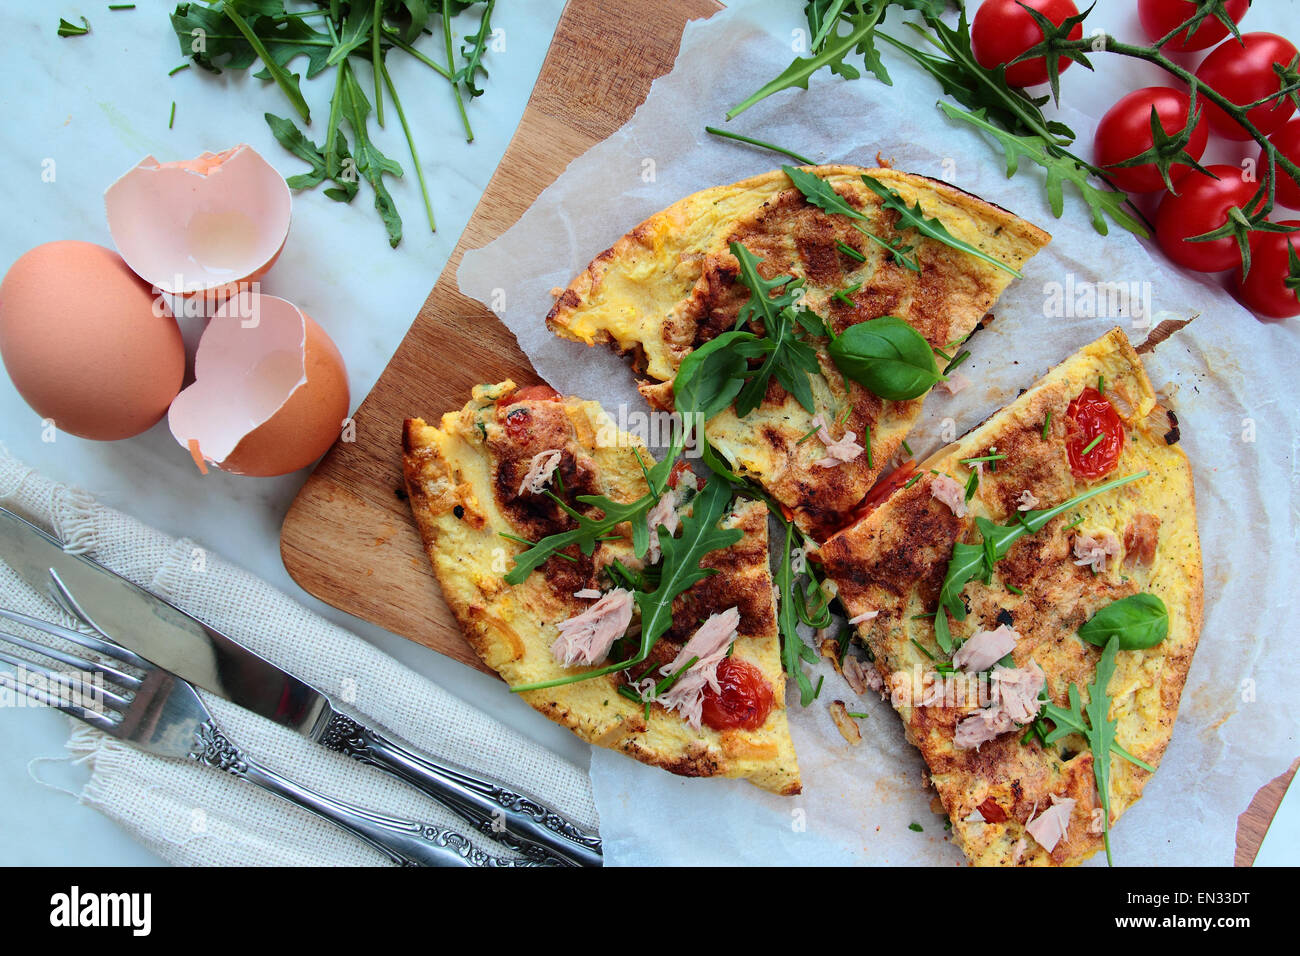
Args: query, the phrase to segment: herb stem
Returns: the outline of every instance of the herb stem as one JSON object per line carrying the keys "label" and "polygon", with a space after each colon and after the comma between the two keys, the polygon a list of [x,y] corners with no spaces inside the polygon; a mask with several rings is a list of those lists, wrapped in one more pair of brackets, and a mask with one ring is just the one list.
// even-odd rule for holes
{"label": "herb stem", "polygon": [[449,75],[452,82],[452,89],[456,104],[465,130],[468,143],[472,143],[475,138],[465,108],[456,76],[451,25],[451,7],[450,0],[442,0],[442,22]]}
{"label": "herb stem", "polygon": [[[383,0],[374,0],[373,13],[373,20],[371,32],[371,54],[373,70],[374,92],[376,103],[376,118],[380,129],[385,126],[384,114],[383,87],[384,71],[380,43]],[[418,159],[416,160],[417,170],[419,176]],[[423,182],[421,176],[421,184],[423,189]],[[408,133],[408,143],[410,138]]]}
{"label": "herb stem", "polygon": [[384,83],[387,87],[406,139],[415,169],[431,231],[436,232],[436,223],[419,156],[399,98],[383,59],[377,59],[376,64],[376,75],[382,77]]}
{"label": "herb stem", "polygon": [[816,166],[815,162],[793,151],[758,139],[727,131],[711,126],[705,126],[705,131],[713,135],[737,141],[773,151],[793,159],[804,166]]}

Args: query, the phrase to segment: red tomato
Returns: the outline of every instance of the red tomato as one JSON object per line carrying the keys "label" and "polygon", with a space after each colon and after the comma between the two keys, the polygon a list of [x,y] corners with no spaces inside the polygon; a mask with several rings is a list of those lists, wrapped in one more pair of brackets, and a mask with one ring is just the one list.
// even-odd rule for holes
{"label": "red tomato", "polygon": [[771,687],[758,669],[750,663],[731,657],[723,659],[716,670],[721,692],[715,692],[710,685],[703,692],[701,717],[704,724],[718,731],[736,728],[755,731],[765,723],[773,705],[773,693]]}
{"label": "red tomato", "polygon": [[[1288,159],[1295,164],[1300,165],[1300,119],[1295,119],[1283,126],[1269,137],[1272,144]],[[1277,203],[1295,209],[1300,209],[1300,182],[1279,168],[1277,171],[1276,198]],[[1266,168],[1266,159],[1262,147],[1258,162],[1259,175],[1262,177]]]}
{"label": "red tomato", "polygon": [[1167,194],[1162,200],[1156,215],[1156,238],[1165,255],[1181,266],[1197,271],[1214,272],[1240,265],[1240,257],[1236,241],[1230,237],[1204,242],[1186,242],[1187,238],[1214,230],[1226,222],[1228,210],[1234,206],[1246,209],[1259,184],[1245,181],[1240,168],[1226,165],[1214,165],[1207,167],[1218,179],[1196,172],[1180,181],[1178,194]]}
{"label": "red tomato", "polygon": [[1076,477],[1087,479],[1100,478],[1114,469],[1125,442],[1123,423],[1111,402],[1095,388],[1087,387],[1068,405],[1066,449],[1071,469]]}
{"label": "red tomato", "polygon": [[[1149,39],[1154,43],[1191,18],[1199,6],[1192,0],[1138,0],[1138,12],[1144,30]],[[1164,46],[1162,50],[1188,52],[1206,49],[1214,45],[1228,35],[1229,31],[1214,15],[1206,17],[1191,36],[1181,33]],[[1225,9],[1234,23],[1239,23],[1250,5],[1250,0],[1226,0]]]}
{"label": "red tomato", "polygon": [[521,388],[508,396],[508,403],[513,404],[526,401],[554,401],[559,400],[563,397],[554,389],[548,385],[538,384]]}
{"label": "red tomato", "polygon": [[[1244,33],[1240,44],[1233,38],[1223,43],[1209,54],[1196,71],[1197,78],[1235,104],[1244,105],[1261,99],[1279,90],[1280,82],[1272,64],[1291,65],[1297,56],[1297,48],[1283,37],[1268,32]],[[1284,98],[1251,109],[1246,116],[1261,132],[1267,134],[1283,125],[1295,111],[1295,104]],[[1215,104],[1205,100],[1205,110],[1212,130],[1229,139],[1243,141],[1251,139],[1249,133]]]}
{"label": "red tomato", "polygon": [[[1189,96],[1180,90],[1158,87],[1145,87],[1127,94],[1108,110],[1097,127],[1094,144],[1096,164],[1106,168],[1111,178],[1120,189],[1131,192],[1148,192],[1164,188],[1164,181],[1155,165],[1149,162],[1133,167],[1111,168],[1116,164],[1138,155],[1152,147],[1151,111],[1154,106],[1163,131],[1171,136],[1187,124],[1190,104]],[[1200,160],[1208,140],[1208,124],[1202,114],[1185,149],[1195,159]],[[1179,163],[1169,167],[1170,178],[1176,185],[1192,168],[1185,164]]]}
{"label": "red tomato", "polygon": [[[1290,270],[1288,243],[1300,254],[1300,233],[1265,233],[1257,232],[1250,235],[1252,265],[1249,272],[1243,279],[1239,269],[1234,277],[1233,290],[1239,300],[1258,315],[1276,318],[1285,318],[1300,315],[1300,300],[1295,289],[1286,285]],[[1300,226],[1300,220],[1289,220],[1284,225]]]}
{"label": "red tomato", "polygon": [[[1071,0],[985,0],[978,9],[971,25],[972,50],[978,63],[989,70],[1010,62],[1044,39],[1042,29],[1023,6],[1028,6],[1047,17],[1053,24],[1060,25],[1066,18],[1078,15],[1078,9]],[[1011,86],[1022,87],[1040,84],[1049,80],[1045,58],[1039,57],[1009,66],[1006,71],[1006,80]],[[1082,38],[1082,24],[1076,24],[1069,34],[1070,40]],[[1060,62],[1061,73],[1073,62],[1064,57]]]}

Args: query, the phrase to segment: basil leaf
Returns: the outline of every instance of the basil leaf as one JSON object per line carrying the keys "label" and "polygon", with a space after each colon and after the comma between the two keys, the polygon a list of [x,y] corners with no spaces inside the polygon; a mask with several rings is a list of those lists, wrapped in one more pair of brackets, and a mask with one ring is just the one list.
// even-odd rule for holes
{"label": "basil leaf", "polygon": [[749,368],[745,356],[732,347],[737,344],[758,341],[758,336],[746,331],[731,331],[723,333],[689,354],[682,362],[673,383],[675,406],[685,421],[690,414],[697,414],[706,420],[728,407],[740,391]]}
{"label": "basil leaf", "polygon": [[1079,636],[1088,643],[1104,647],[1111,637],[1117,637],[1119,649],[1128,650],[1148,648],[1160,643],[1168,635],[1169,617],[1165,604],[1158,596],[1148,593],[1139,593],[1115,601],[1098,611],[1078,631]]}
{"label": "basil leaf", "polygon": [[920,397],[943,378],[929,344],[923,336],[897,316],[881,316],[849,327],[828,344],[830,356],[842,373],[885,400],[902,401]]}

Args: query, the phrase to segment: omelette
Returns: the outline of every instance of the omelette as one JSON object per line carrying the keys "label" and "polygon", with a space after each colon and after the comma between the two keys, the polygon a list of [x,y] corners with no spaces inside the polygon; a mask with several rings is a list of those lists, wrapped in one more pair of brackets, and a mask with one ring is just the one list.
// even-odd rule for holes
{"label": "omelette", "polygon": [[[927,764],[928,776],[951,821],[954,838],[973,864],[1067,865],[1079,863],[1103,847],[1103,834],[1139,798],[1170,739],[1202,619],[1202,570],[1190,466],[1180,447],[1177,418],[1159,404],[1138,357],[1118,328],[1067,359],[996,415],[888,486],[895,490],[864,516],[824,542],[817,553],[890,699]],[[1037,525],[1031,517],[1129,476],[1140,476],[1084,499],[991,556],[991,571],[946,590],[954,568],[975,564],[996,526]],[[1089,737],[1112,720],[1115,746],[1107,750],[1109,815],[1105,816]],[[974,693],[980,680],[998,692],[985,699]],[[1088,709],[1097,683],[1099,711]],[[1115,606],[1133,613],[1113,619]],[[1076,727],[1068,711],[1085,715]]]}
{"label": "omelette", "polygon": [[[1017,270],[1050,239],[1047,233],[1010,213],[942,182],[885,168],[830,165],[804,168],[827,182],[862,218],[832,213],[809,203],[782,169],[693,194],[642,222],[600,255],[558,295],[546,323],[557,335],[591,345],[603,342],[630,356],[637,371],[646,377],[641,390],[652,405],[669,410],[673,405],[672,381],[685,357],[735,326],[750,292],[737,281],[739,263],[729,248],[737,242],[758,258],[764,280],[787,274],[804,281],[802,305],[822,317],[837,336],[851,325],[888,315],[899,317],[949,358],[991,308],[1012,277],[1009,271],[911,229],[897,230],[899,215],[861,180],[864,173],[944,225],[953,236]],[[820,373],[810,375],[814,407],[810,410],[773,380],[759,406],[740,419],[733,405],[710,418],[706,436],[736,473],[755,479],[786,508],[803,531],[819,538],[837,528],[873,485],[919,417],[923,399],[885,400],[838,373],[829,357],[824,336],[814,343]],[[818,429],[814,419],[830,424],[829,440],[838,441],[852,433],[865,451],[835,467],[822,467],[823,442],[807,440]],[[907,257],[896,256],[857,227],[909,251]]]}
{"label": "omelette", "polygon": [[[674,501],[686,516],[706,494],[686,468],[675,468],[649,527],[658,529],[651,550],[638,557],[628,521],[595,539],[588,554],[577,543],[555,552],[519,583],[507,584],[506,576],[532,544],[577,526],[576,514],[603,516],[585,497],[601,494],[614,503],[633,503],[648,495],[651,460],[639,438],[623,433],[596,402],[562,397],[543,385],[518,390],[510,381],[475,387],[465,408],[445,414],[436,427],[416,418],[405,422],[403,445],[404,473],[411,507],[445,598],[478,656],[510,685],[535,709],[587,740],[680,775],[744,778],[767,790],[788,795],[800,792],[799,771],[788,729],[773,584],[768,559],[767,508],[754,500],[732,499],[716,525],[730,543],[705,554],[699,564],[709,571],[673,600],[667,629],[636,666],[587,677],[622,659],[641,624],[625,582],[655,574],[654,553],[674,547],[661,536],[675,533]],[[693,651],[709,632],[716,639],[711,650]]]}

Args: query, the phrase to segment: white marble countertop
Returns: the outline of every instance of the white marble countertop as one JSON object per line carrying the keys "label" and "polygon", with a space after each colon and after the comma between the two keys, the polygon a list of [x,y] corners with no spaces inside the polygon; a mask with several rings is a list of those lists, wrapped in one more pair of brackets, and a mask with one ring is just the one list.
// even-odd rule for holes
{"label": "white marble countertop", "polygon": [[[292,115],[279,89],[242,74],[213,76],[195,68],[166,76],[183,59],[167,16],[175,3],[143,0],[135,10],[110,12],[103,3],[13,5],[5,10],[6,56],[0,63],[0,179],[7,183],[0,271],[34,245],[58,239],[80,239],[111,246],[101,195],[108,185],[148,153],[170,161],[247,141],[288,177],[305,167],[275,142],[261,114]],[[563,0],[498,3],[492,25],[504,31],[505,50],[488,54],[486,94],[467,105],[476,139],[467,145],[446,82],[409,56],[395,54],[387,61],[421,154],[439,230],[430,234],[405,140],[392,114],[374,139],[407,173],[389,187],[404,218],[404,241],[391,251],[367,184],[349,208],[312,191],[295,195],[293,227],[282,258],[263,282],[263,290],[292,300],[315,318],[337,342],[347,362],[354,408],[379,376],[437,278],[515,131],[559,19]],[[405,663],[584,767],[588,748],[501,691],[497,681],[313,600],[288,577],[279,558],[278,536],[283,517],[307,472],[276,479],[248,479],[213,471],[203,478],[163,423],[136,439],[102,444],[59,434],[53,443],[43,442],[39,418],[0,374],[0,438],[12,453],[56,480],[79,484],[107,503],[176,536],[188,535],[369,639]],[[49,787],[78,790],[87,772],[63,760],[68,718],[51,711],[9,709],[0,718],[0,864],[144,864],[160,862],[101,815]],[[308,133],[322,140],[331,84],[325,79],[301,83],[315,119]],[[91,23],[90,35],[63,39],[54,32],[60,15],[77,23],[83,14]],[[459,33],[477,28],[468,15],[456,24]],[[49,159],[54,162],[54,182],[41,180]],[[440,59],[431,37],[418,45]],[[174,127],[167,129],[172,101],[176,104]],[[198,331],[189,319],[187,340]]]}

